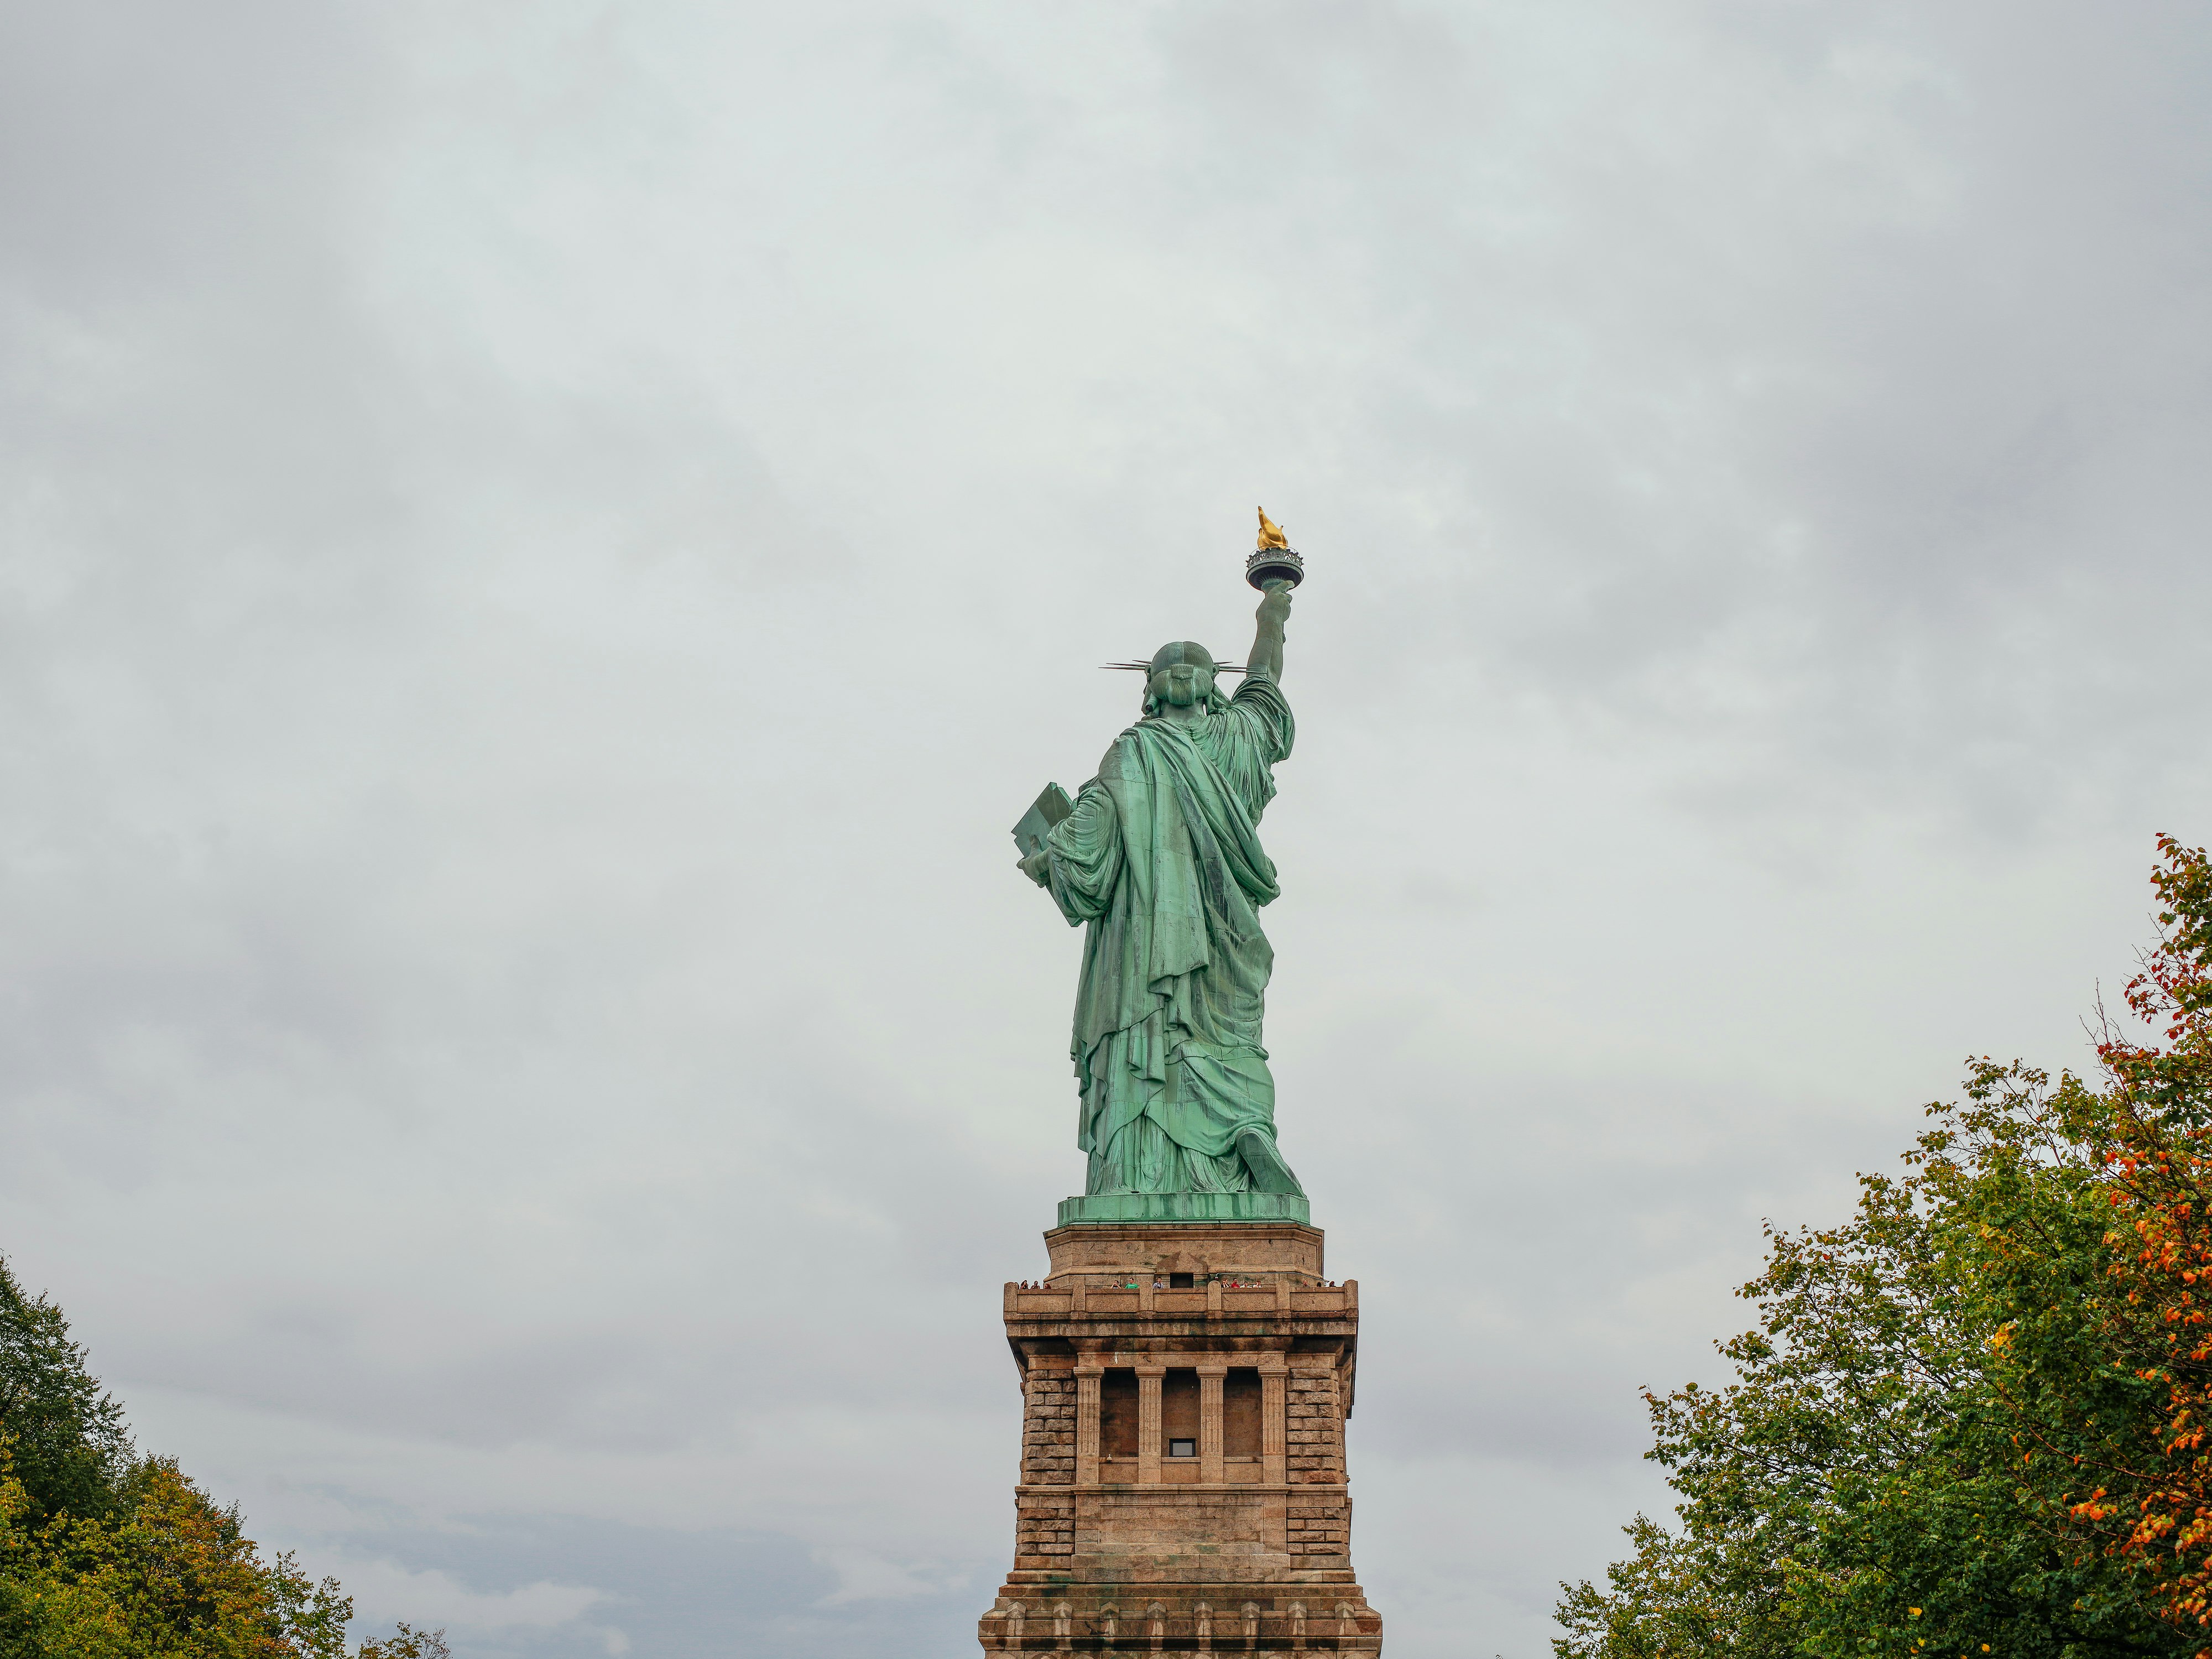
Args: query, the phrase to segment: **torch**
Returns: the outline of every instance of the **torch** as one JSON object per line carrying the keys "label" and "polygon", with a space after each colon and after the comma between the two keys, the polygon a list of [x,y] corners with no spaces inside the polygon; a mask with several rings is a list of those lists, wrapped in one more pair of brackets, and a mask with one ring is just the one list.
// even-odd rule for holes
{"label": "torch", "polygon": [[1247,581],[1265,592],[1272,583],[1285,582],[1294,588],[1303,580],[1304,568],[1301,556],[1290,546],[1283,529],[1269,519],[1263,507],[1258,508],[1259,531],[1257,550],[1247,557],[1246,567]]}

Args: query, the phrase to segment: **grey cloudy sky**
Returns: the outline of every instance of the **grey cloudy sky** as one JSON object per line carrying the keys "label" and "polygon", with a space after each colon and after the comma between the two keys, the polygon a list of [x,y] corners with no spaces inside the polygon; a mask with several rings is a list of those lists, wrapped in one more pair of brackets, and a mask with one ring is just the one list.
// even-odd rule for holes
{"label": "grey cloudy sky", "polygon": [[1356,1560],[1401,1659],[1543,1654],[1555,1580],[1596,1572],[1634,1509],[1660,1505],[1636,1389],[1711,1374],[1766,1218],[1832,1219],[1978,1051],[2081,1064],[2081,1017],[2145,938],[2152,834],[2212,838],[2203,721],[2212,500],[2212,20],[2200,4],[1676,3],[737,5],[695,0],[15,4],[0,24],[0,1249],[65,1305],[139,1430],[384,1620],[445,1623],[467,1659],[962,1654],[1009,1558],[1018,1404],[997,1286],[1041,1273],[1053,1202],[1081,1184],[1064,1046],[1079,941],[1013,870],[1006,827],[1046,778],[1075,786],[1134,708],[1133,680],[1094,669],[1184,636],[1242,655],[1252,504],[1263,501],[1308,555],[1285,679],[1302,729],[1265,832],[1284,875],[1270,1022],[1285,1146],[1369,1313],[1353,1449]]}

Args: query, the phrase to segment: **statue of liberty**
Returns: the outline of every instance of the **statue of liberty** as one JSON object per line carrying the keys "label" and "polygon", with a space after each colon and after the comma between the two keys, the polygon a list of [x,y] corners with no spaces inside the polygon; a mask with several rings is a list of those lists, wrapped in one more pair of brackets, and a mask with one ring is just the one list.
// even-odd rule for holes
{"label": "statue of liberty", "polygon": [[1255,638],[1234,696],[1221,696],[1212,653],[1190,641],[1164,645],[1144,670],[1143,719],[1121,733],[1062,817],[1019,841],[1036,847],[1019,866],[1052,896],[1070,925],[1087,927],[1070,1048],[1080,1096],[1078,1146],[1089,1155],[1087,1194],[1256,1194],[1295,1196],[1296,1204],[1200,1203],[1213,1214],[1304,1214],[1303,1188],[1276,1149],[1273,1080],[1261,1039],[1264,999],[1273,958],[1257,911],[1277,896],[1276,871],[1257,838],[1257,824],[1275,789],[1272,769],[1292,750],[1295,721],[1280,690],[1286,617],[1301,565],[1265,512],[1251,579],[1263,588]]}

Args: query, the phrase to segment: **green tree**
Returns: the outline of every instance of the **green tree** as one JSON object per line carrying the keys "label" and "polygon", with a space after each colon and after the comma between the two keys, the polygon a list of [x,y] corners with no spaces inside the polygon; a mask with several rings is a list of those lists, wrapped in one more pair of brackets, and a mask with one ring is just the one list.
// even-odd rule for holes
{"label": "green tree", "polygon": [[400,1621],[392,1638],[364,1643],[358,1659],[450,1659],[450,1650],[444,1638],[444,1631],[422,1632],[415,1630],[404,1621]]}
{"label": "green tree", "polygon": [[113,1508],[133,1459],[121,1407],[91,1377],[82,1348],[71,1340],[64,1315],[47,1297],[27,1295],[3,1256],[0,1258],[0,1434],[11,1443],[15,1474],[24,1490],[32,1526],[40,1525],[57,1516],[106,1514]]}
{"label": "green tree", "polygon": [[[334,1579],[313,1582],[288,1553],[264,1561],[235,1507],[221,1509],[169,1459],[134,1456],[119,1407],[92,1376],[58,1308],[45,1297],[29,1297],[0,1261],[0,1659],[343,1659],[351,1604]],[[363,1644],[358,1659],[448,1659],[442,1632],[418,1632],[403,1624],[395,1637]]]}
{"label": "green tree", "polygon": [[2105,1031],[2101,1085],[1984,1060],[1972,1063],[1961,1101],[1938,1104],[1899,1176],[1865,1176],[1854,1218],[1832,1230],[1771,1232],[1766,1269],[1740,1292],[1759,1308],[1758,1328],[1720,1346],[1736,1376],[1728,1387],[1648,1396],[1658,1461],[1680,1498],[1672,1528],[1638,1516],[1627,1530],[1634,1551],[1598,1585],[1562,1586],[1560,1659],[1655,1659],[1662,1655],[2180,1656],[2205,1653],[2212,1585],[2212,1323],[2197,1287],[2212,1254],[2212,872],[2203,854],[2160,837],[2160,940],[2128,992],[2130,1009],[2154,1029],[2149,1043]]}
{"label": "green tree", "polygon": [[2102,1457],[2158,1407],[2157,1386],[2106,1361],[2099,1346],[2111,1267],[2102,1183],[2066,1127],[2087,1095],[2077,1082],[1984,1061],[1976,1066],[1963,1103],[1938,1107],[1903,1176],[1863,1176],[1856,1214],[1836,1229],[1771,1233],[1766,1269],[1739,1292],[1759,1308],[1759,1327],[1719,1346],[1736,1370],[1730,1385],[1649,1396],[1657,1461],[1682,1498],[1672,1531],[1639,1516],[1629,1530],[1636,1554],[1610,1571],[1607,1588],[1566,1586],[1561,1659],[1655,1659],[1661,1655],[2189,1655],[2194,1644],[2160,1620],[2136,1565],[2086,1537],[2075,1517],[2083,1460]]}
{"label": "green tree", "polygon": [[[352,1609],[334,1579],[312,1584],[288,1554],[267,1564],[244,1534],[237,1510],[221,1510],[168,1460],[153,1459],[134,1470],[132,1502],[112,1518],[63,1516],[34,1531],[15,1526],[6,1534],[0,1577],[7,1599],[7,1659],[76,1659],[76,1656],[198,1659],[344,1659],[344,1630]],[[0,1476],[0,1513],[22,1493],[21,1485]]]}

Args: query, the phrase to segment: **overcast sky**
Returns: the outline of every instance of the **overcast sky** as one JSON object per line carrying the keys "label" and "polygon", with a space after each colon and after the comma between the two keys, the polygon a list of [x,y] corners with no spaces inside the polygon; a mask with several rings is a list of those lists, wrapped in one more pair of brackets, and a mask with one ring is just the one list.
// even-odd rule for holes
{"label": "overcast sky", "polygon": [[1978,1052],[2082,1065],[2081,1018],[2148,938],[2153,834],[2212,840],[2203,676],[2212,590],[2212,16],[2198,3],[1003,3],[15,2],[0,20],[0,1246],[67,1309],[147,1448],[176,1454],[265,1541],[344,1579],[371,1632],[397,1616],[448,1626],[465,1659],[961,1655],[1011,1558],[1018,1400],[998,1308],[1082,1173],[1066,1045],[1079,939],[1015,870],[1008,827],[1048,779],[1073,788],[1135,710],[1135,678],[1096,669],[1186,636],[1242,659],[1255,502],[1306,553],[1285,675],[1300,734],[1262,833],[1282,872],[1269,1024],[1283,1146],[1368,1315],[1352,1446],[1355,1561],[1399,1659],[1542,1658],[1557,1581],[1599,1572],[1637,1508],[1663,1509],[1637,1389],[1713,1375],[1765,1218],[1832,1222]]}

